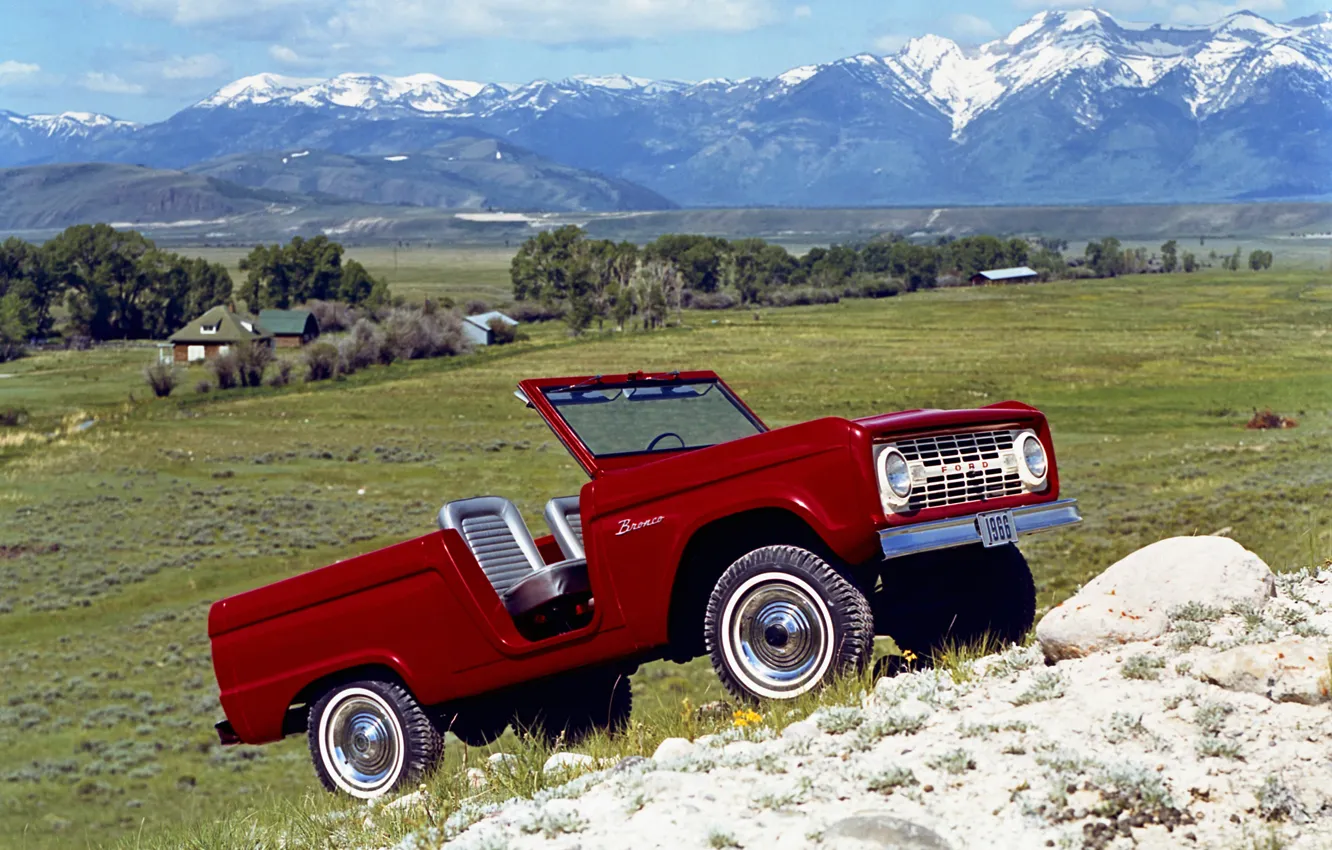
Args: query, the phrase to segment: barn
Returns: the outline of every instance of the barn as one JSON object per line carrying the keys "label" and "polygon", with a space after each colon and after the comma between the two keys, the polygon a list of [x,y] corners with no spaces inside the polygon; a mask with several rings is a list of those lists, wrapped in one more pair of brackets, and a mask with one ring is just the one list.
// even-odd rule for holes
{"label": "barn", "polygon": [[308,310],[292,310],[264,309],[259,313],[258,322],[261,327],[273,334],[277,348],[298,348],[309,343],[319,336],[320,330],[318,322],[314,315]]}
{"label": "barn", "polygon": [[252,316],[235,312],[225,306],[219,306],[211,309],[168,338],[173,348],[173,361],[177,363],[190,363],[211,360],[229,351],[233,346],[248,342],[273,345],[274,334],[267,330]]}
{"label": "barn", "polygon": [[495,344],[495,335],[490,322],[497,320],[510,327],[518,326],[518,321],[498,311],[489,312],[465,317],[463,324],[463,330],[468,339],[476,346],[487,346]]}
{"label": "barn", "polygon": [[992,283],[1029,283],[1036,282],[1039,278],[1039,272],[1025,266],[1021,267],[981,271],[971,278],[972,285],[980,285]]}

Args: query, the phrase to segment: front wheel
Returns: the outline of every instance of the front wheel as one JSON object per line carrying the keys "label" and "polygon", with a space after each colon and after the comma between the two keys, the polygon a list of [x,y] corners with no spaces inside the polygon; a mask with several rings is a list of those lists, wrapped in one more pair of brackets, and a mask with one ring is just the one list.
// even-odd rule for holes
{"label": "front wheel", "polygon": [[442,737],[423,709],[405,688],[395,683],[376,680],[365,680],[340,685],[329,690],[311,708],[308,723],[308,741],[316,772],[323,785],[330,791],[339,791],[361,799],[374,799],[401,787],[417,782],[435,766],[442,752]]}
{"label": "front wheel", "polygon": [[874,625],[870,606],[861,591],[818,556],[806,550],[789,546],[771,546],[757,549],[740,558],[725,571],[711,594],[704,621],[706,645],[714,668],[726,688],[739,699],[750,702],[762,699],[791,699],[809,691],[842,672],[866,666],[873,653]]}

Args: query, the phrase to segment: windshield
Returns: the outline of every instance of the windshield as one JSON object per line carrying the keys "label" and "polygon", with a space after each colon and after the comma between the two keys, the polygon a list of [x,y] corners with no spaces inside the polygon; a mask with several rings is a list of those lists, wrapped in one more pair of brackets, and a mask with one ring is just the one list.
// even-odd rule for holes
{"label": "windshield", "polygon": [[696,381],[655,385],[600,385],[571,388],[551,388],[542,390],[547,399],[593,455],[600,456],[700,448],[734,440],[762,432],[764,428],[716,381]]}

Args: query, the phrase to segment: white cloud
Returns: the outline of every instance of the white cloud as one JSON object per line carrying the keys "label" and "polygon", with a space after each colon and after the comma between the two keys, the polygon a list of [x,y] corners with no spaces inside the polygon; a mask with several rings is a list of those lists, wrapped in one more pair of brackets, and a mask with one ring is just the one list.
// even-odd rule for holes
{"label": "white cloud", "polygon": [[[1287,10],[1286,0],[1241,0],[1237,2],[1219,2],[1215,0],[1196,0],[1186,3],[1179,3],[1172,0],[1098,0],[1094,5],[1114,15],[1132,19],[1131,16],[1139,16],[1145,20],[1158,20],[1179,24],[1210,24],[1236,12],[1247,10],[1261,15],[1278,16]],[[1016,8],[1033,10],[1050,9],[1078,9],[1092,6],[1091,0],[1013,0]]]}
{"label": "white cloud", "polygon": [[41,70],[39,65],[10,60],[0,61],[0,86],[5,86],[27,80],[37,75]]}
{"label": "white cloud", "polygon": [[914,36],[910,34],[898,33],[889,33],[877,37],[874,41],[874,47],[879,51],[885,53],[895,53],[902,49]]}
{"label": "white cloud", "polygon": [[89,91],[102,93],[128,95],[136,95],[145,93],[146,89],[143,85],[130,82],[113,73],[96,71],[85,73],[79,80],[79,85]]}
{"label": "white cloud", "polygon": [[813,16],[813,9],[808,5],[798,5],[793,10],[793,15],[797,18],[808,18]]}
{"label": "white cloud", "polygon": [[165,19],[183,26],[223,27],[236,37],[258,40],[282,36],[287,42],[298,34],[301,41],[345,40],[360,46],[430,47],[477,38],[500,37],[555,44],[650,38],[686,32],[743,32],[777,21],[776,0],[251,0],[243,4],[231,0],[112,0],[135,14]]}
{"label": "white cloud", "polygon": [[163,61],[159,66],[160,75],[166,80],[204,80],[216,78],[229,73],[231,69],[230,63],[215,54],[202,54],[191,56],[176,56]]}
{"label": "white cloud", "polygon": [[950,14],[944,22],[947,33],[955,39],[966,42],[982,42],[991,40],[999,36],[998,30],[988,21],[978,16],[965,13]]}

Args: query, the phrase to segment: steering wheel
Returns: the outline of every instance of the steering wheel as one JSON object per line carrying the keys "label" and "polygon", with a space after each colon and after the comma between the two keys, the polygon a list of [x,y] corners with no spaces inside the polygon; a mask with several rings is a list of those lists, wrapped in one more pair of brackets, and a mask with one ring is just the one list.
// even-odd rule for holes
{"label": "steering wheel", "polygon": [[678,440],[681,444],[680,448],[685,448],[687,444],[685,442],[679,435],[673,432],[664,432],[653,439],[647,446],[647,451],[653,451],[660,441],[668,437],[673,437]]}

